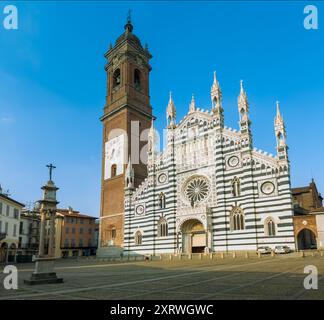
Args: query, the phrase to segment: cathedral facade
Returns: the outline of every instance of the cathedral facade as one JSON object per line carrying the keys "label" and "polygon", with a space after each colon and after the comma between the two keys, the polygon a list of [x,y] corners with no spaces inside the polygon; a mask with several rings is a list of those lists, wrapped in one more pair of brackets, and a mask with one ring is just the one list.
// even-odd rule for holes
{"label": "cathedral facade", "polygon": [[[100,238],[100,250],[116,250],[117,246],[125,254],[199,253],[245,250],[255,250],[261,246],[288,245],[291,249],[295,249],[293,222],[293,211],[290,182],[290,168],[285,126],[278,104],[274,124],[274,129],[277,142],[277,152],[275,156],[254,148],[253,143],[248,100],[242,81],[238,98],[239,130],[225,127],[221,88],[215,73],[210,93],[211,103],[208,112],[197,108],[193,96],[187,114],[181,121],[176,122],[176,107],[171,95],[166,109],[167,125],[167,143],[162,153],[156,149],[157,137],[149,100],[145,100],[148,95],[148,75],[150,68],[147,62],[150,57],[147,48],[143,49],[133,37],[131,23],[127,23],[123,37],[124,43],[119,42],[110,51],[110,55],[119,54],[119,62],[114,66],[108,65],[108,79],[114,84],[114,75],[120,66],[126,66],[124,71],[118,80],[120,86],[126,85],[126,89],[119,93],[126,100],[113,110],[110,106],[121,98],[114,100],[113,96],[119,89],[108,86],[108,96],[113,95],[105,108],[106,112],[103,118],[104,128],[102,195]],[[144,127],[149,128],[147,150],[147,163],[132,165],[132,159],[123,162],[129,152],[117,158],[118,148],[129,151],[131,144],[117,135],[110,137],[108,131],[116,116],[124,118],[123,111],[144,120]],[[136,78],[136,70],[140,71],[140,76]],[[117,51],[125,44],[123,52]],[[131,92],[133,86],[137,92]],[[132,119],[126,117],[126,123]],[[129,103],[133,97],[138,98]]]}

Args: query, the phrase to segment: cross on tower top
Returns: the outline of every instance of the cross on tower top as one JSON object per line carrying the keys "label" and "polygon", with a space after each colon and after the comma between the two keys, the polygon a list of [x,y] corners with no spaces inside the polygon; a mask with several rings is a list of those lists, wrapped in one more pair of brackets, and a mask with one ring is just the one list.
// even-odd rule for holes
{"label": "cross on tower top", "polygon": [[53,169],[57,169],[56,168],[53,164],[49,164],[48,166],[47,164],[47,168],[49,168],[49,177],[50,179],[48,180],[52,181],[52,175]]}
{"label": "cross on tower top", "polygon": [[127,18],[127,23],[131,23],[131,11],[129,8]]}
{"label": "cross on tower top", "polygon": [[129,10],[127,16],[127,21],[125,27],[124,27],[127,32],[132,32],[133,28],[133,26],[131,20],[131,10]]}

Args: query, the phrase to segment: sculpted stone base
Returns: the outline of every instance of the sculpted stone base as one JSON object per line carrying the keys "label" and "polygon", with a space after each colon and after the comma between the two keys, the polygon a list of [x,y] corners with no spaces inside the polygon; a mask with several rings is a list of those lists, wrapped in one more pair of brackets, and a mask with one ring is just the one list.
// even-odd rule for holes
{"label": "sculpted stone base", "polygon": [[55,258],[39,258],[39,257],[34,259],[35,263],[35,271],[34,271],[29,279],[25,279],[23,283],[31,285],[44,284],[59,283],[63,283],[63,278],[58,278],[55,272],[54,271],[54,264]]}

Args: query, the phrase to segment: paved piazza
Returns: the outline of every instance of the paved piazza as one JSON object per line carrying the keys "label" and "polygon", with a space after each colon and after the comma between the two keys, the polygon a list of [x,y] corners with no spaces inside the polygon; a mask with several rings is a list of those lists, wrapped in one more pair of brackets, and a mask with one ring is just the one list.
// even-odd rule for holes
{"label": "paved piazza", "polygon": [[[29,286],[23,285],[23,280],[30,276],[33,264],[19,264],[19,290],[5,290],[2,285],[4,277],[1,266],[1,278],[0,299],[86,299],[105,299],[109,300],[136,299],[143,300],[157,299],[161,300],[190,299],[198,300],[203,299],[324,299],[324,258],[318,254],[314,257],[308,256],[303,258],[290,255],[273,257],[269,256],[255,257],[247,259],[240,257],[235,258],[229,257],[222,259],[218,257],[212,260],[208,256],[200,260],[196,257],[192,260],[181,260],[141,261],[123,262],[62,260],[57,262],[56,272],[65,279],[63,284]],[[317,267],[319,275],[318,290],[304,290],[303,281],[306,276],[303,272],[306,265],[313,265]]]}

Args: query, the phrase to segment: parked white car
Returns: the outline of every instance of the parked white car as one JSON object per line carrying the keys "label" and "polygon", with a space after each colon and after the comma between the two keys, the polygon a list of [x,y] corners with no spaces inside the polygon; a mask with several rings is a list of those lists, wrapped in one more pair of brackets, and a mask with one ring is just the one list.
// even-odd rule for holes
{"label": "parked white car", "polygon": [[272,252],[272,249],[270,247],[266,246],[262,246],[257,248],[257,253],[264,254],[268,254]]}
{"label": "parked white car", "polygon": [[287,246],[276,246],[274,250],[275,253],[278,254],[283,254],[290,253],[291,251],[291,249]]}

